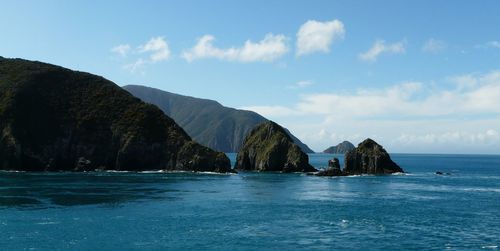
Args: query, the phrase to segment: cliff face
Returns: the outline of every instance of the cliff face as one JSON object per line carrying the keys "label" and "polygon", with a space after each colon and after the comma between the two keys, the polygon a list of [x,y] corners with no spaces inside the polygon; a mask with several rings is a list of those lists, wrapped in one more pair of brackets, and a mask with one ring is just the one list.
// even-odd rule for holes
{"label": "cliff face", "polygon": [[351,142],[347,141],[344,141],[335,146],[332,146],[324,150],[323,153],[336,154],[344,154],[351,150],[355,148],[355,147]]}
{"label": "cliff face", "polygon": [[367,139],[360,143],[358,147],[348,152],[345,156],[345,164],[344,173],[349,175],[362,174],[386,174],[398,172],[404,172],[396,163],[392,161],[389,155],[383,147],[371,139]]}
{"label": "cliff face", "polygon": [[64,68],[43,63],[17,59],[0,59],[0,169],[9,170],[44,171],[55,171],[64,170],[79,171],[99,169],[128,170],[183,170],[227,172],[231,170],[229,161],[225,155],[195,143],[175,122],[156,107],[141,101],[111,82],[101,77],[86,73],[72,71]]}
{"label": "cliff face", "polygon": [[238,153],[236,161],[235,169],[244,170],[267,171],[300,172],[309,172],[316,171],[308,162],[308,156],[295,144],[291,138],[282,127],[272,121],[268,121],[259,125],[252,130],[245,139],[243,145]]}
{"label": "cliff face", "polygon": [[[259,124],[268,120],[255,112],[235,109],[223,106],[216,101],[191,97],[176,94],[144,86],[129,85],[122,87],[145,102],[156,105],[177,122],[196,141],[211,148],[224,152],[238,152],[246,136],[253,128]],[[306,153],[314,152],[307,146],[285,129],[292,138],[295,143]]]}

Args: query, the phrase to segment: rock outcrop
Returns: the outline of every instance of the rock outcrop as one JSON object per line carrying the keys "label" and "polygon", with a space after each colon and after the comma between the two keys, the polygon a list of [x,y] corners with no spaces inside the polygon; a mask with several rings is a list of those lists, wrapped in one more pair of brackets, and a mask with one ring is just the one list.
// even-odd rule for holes
{"label": "rock outcrop", "polygon": [[328,161],[328,168],[324,170],[319,171],[316,175],[319,176],[343,176],[344,174],[341,169],[340,166],[339,159],[335,158]]}
{"label": "rock outcrop", "polygon": [[229,159],[223,153],[214,151],[196,143],[170,118],[154,105],[144,103],[113,83],[101,77],[86,73],[73,71],[60,67],[43,63],[18,59],[6,59],[0,57],[0,170],[47,171],[127,170],[135,171],[148,170],[181,170],[227,172],[231,171]]}
{"label": "rock outcrop", "polygon": [[371,139],[367,139],[362,142],[354,149],[348,152],[345,156],[345,164],[344,173],[348,175],[367,174],[387,174],[399,172],[404,172],[396,163],[392,161],[389,155],[383,147]]}
{"label": "rock outcrop", "polygon": [[323,153],[334,154],[344,154],[351,150],[355,148],[355,147],[351,142],[347,141],[344,141],[335,146],[332,146],[324,150]]}
{"label": "rock outcrop", "polygon": [[258,125],[247,135],[241,148],[237,155],[235,169],[239,170],[260,171],[304,172],[312,172],[317,170],[308,163],[309,158],[293,141],[291,137],[286,133],[285,129],[272,121],[268,121]]}

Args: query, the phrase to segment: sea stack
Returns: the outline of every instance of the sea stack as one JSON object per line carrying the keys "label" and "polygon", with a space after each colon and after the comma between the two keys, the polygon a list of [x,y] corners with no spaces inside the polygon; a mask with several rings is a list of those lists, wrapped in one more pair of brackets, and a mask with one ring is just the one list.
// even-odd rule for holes
{"label": "sea stack", "polygon": [[214,151],[196,143],[170,118],[154,105],[147,104],[134,97],[117,85],[101,77],[86,73],[73,71],[60,67],[43,63],[18,59],[0,59],[0,170],[43,171],[125,170],[132,171],[155,170],[171,170],[231,172],[230,161],[223,153]]}
{"label": "sea stack", "polygon": [[380,145],[371,139],[367,139],[362,142],[354,149],[348,152],[345,156],[345,167],[343,171],[347,175],[370,174],[387,174],[399,172],[403,172],[402,168],[399,167],[396,163],[392,161],[389,155],[385,149]]}
{"label": "sea stack", "polygon": [[351,150],[355,148],[355,147],[351,142],[347,141],[343,141],[343,142],[336,145],[337,146],[332,146],[324,150],[323,153],[334,154],[344,154]]}
{"label": "sea stack", "polygon": [[270,171],[293,172],[313,172],[317,170],[308,163],[308,155],[302,151],[300,147],[295,144],[292,139],[287,133],[284,128],[271,121],[267,121],[256,126],[246,137],[236,159],[235,169],[239,170],[256,171]]}
{"label": "sea stack", "polygon": [[328,168],[324,170],[319,171],[316,175],[319,176],[345,176],[340,167],[339,160],[340,159],[335,158],[328,161]]}

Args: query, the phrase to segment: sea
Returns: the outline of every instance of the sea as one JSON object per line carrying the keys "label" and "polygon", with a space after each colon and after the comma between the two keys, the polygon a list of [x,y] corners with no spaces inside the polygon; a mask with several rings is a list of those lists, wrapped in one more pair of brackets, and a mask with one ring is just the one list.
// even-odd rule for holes
{"label": "sea", "polygon": [[[498,250],[500,245],[500,155],[451,155],[391,154],[392,158],[405,170],[405,174],[377,176],[370,175],[343,177],[318,177],[297,173],[290,174],[249,172],[236,174],[141,172],[34,173],[0,172],[0,250],[248,250]],[[328,159],[336,157],[343,161],[343,155],[310,154],[310,163],[317,168],[326,166]],[[227,154],[233,162],[236,154]]]}

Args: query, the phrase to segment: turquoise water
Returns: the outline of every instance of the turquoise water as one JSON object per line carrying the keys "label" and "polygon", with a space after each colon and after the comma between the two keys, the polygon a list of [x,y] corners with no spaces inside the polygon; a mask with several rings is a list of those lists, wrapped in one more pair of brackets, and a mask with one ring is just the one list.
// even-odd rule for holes
{"label": "turquoise water", "polygon": [[[329,178],[308,176],[302,174],[244,173],[229,175],[177,173],[0,173],[0,250],[163,250],[167,249],[188,250],[265,250],[275,249],[288,250],[300,249],[323,250],[341,249],[364,250],[497,250],[500,245],[500,156],[462,155],[420,155],[394,154],[392,158],[409,173],[405,175],[342,177]],[[312,154],[311,163],[317,167],[323,166],[334,155]],[[436,170],[452,173],[444,176],[434,175]]]}

